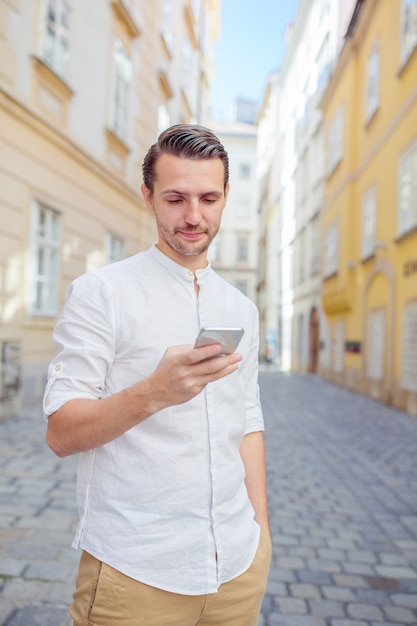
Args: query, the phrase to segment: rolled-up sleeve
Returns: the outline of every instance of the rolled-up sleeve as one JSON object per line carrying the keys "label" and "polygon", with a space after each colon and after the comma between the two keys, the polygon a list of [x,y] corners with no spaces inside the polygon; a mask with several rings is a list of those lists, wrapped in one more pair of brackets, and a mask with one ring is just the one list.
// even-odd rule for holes
{"label": "rolled-up sleeve", "polygon": [[105,386],[106,375],[113,363],[115,350],[115,300],[112,292],[107,283],[93,273],[89,273],[75,280],[70,286],[67,293],[64,308],[56,326],[53,337],[56,351],[56,356],[50,364],[48,371],[48,378],[43,401],[43,412],[46,419],[68,401],[77,398],[98,399],[102,397]]}

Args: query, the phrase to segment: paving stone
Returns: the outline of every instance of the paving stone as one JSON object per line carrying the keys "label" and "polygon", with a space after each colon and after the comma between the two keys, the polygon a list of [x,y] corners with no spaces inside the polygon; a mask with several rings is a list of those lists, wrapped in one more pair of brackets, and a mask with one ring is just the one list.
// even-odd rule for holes
{"label": "paving stone", "polygon": [[349,603],[346,609],[349,617],[356,619],[375,620],[379,620],[383,619],[383,614],[380,608],[374,605],[361,603]]}
{"label": "paving stone", "polygon": [[299,598],[285,597],[283,598],[279,597],[275,597],[275,601],[281,613],[290,614],[303,614],[307,613],[307,604],[303,599]]}
{"label": "paving stone", "polygon": [[315,585],[306,583],[296,583],[288,585],[291,592],[292,596],[300,598],[309,599],[317,599],[321,598],[321,593],[319,587]]}
{"label": "paving stone", "polygon": [[322,599],[317,600],[309,600],[308,603],[310,610],[312,614],[321,616],[325,618],[345,617],[345,613],[344,609],[343,604],[337,601]]}
{"label": "paving stone", "polygon": [[390,578],[406,579],[409,578],[413,579],[417,579],[417,572],[413,569],[409,567],[389,566],[375,566],[375,570],[378,575]]}
{"label": "paving stone", "polygon": [[391,598],[394,604],[405,607],[408,607],[413,609],[417,609],[417,594],[392,594]]}
{"label": "paving stone", "polygon": [[386,618],[392,621],[397,622],[401,624],[414,624],[414,626],[417,622],[417,614],[410,609],[399,607],[388,606],[383,608],[384,613]]}
{"label": "paving stone", "polygon": [[354,588],[366,587],[368,586],[364,579],[360,577],[351,575],[341,574],[334,575],[334,580],[337,585],[342,586]]}
{"label": "paving stone", "polygon": [[68,626],[68,611],[64,608],[52,607],[43,605],[41,606],[28,606],[14,611],[10,617],[6,619],[4,626]]}
{"label": "paving stone", "polygon": [[322,586],[321,591],[323,595],[326,599],[339,601],[342,602],[353,602],[358,600],[358,598],[354,592],[350,589],[345,587],[329,586]]}
{"label": "paving stone", "polygon": [[[316,616],[308,615],[281,615],[276,613],[272,613],[268,618],[268,626],[327,626],[325,620]],[[354,626],[358,626],[357,622]],[[365,623],[364,626],[368,626]]]}

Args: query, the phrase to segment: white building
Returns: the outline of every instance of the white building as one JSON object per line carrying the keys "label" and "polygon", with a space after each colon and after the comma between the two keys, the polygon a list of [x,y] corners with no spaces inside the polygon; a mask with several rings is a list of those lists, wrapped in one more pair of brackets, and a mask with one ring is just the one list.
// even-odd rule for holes
{"label": "white building", "polygon": [[[275,198],[273,223],[276,228],[276,251],[268,250],[268,258],[274,267],[265,275],[273,277],[276,270],[279,278],[272,278],[262,291],[278,290],[278,304],[267,303],[267,311],[261,313],[268,322],[267,336],[273,337],[275,310],[278,314],[275,322],[277,351],[276,360],[284,370],[293,369],[315,371],[318,362],[320,343],[320,322],[323,318],[320,301],[321,269],[320,212],[323,200],[324,161],[321,116],[318,106],[321,93],[326,84],[341,45],[341,36],[345,32],[354,4],[353,0],[348,0],[341,4],[340,0],[301,0],[294,23],[289,29],[287,47],[282,66],[277,75],[278,86],[274,90],[279,94],[269,106],[276,106],[275,117],[266,106],[258,123],[264,138],[273,133],[277,138],[276,154],[270,159],[270,166],[275,173],[271,179],[272,191],[265,191],[265,186],[261,181],[260,198]],[[262,205],[261,214],[268,213],[268,208]],[[272,163],[278,163],[278,173]],[[266,143],[260,134],[261,145]]]}
{"label": "white building", "polygon": [[223,213],[221,228],[210,248],[210,259],[213,267],[218,273],[252,299],[256,300],[258,256],[257,248],[258,236],[257,196],[256,181],[256,153],[257,131],[256,125],[239,122],[231,123],[213,123],[212,127],[228,152],[230,165],[230,191],[226,207]]}

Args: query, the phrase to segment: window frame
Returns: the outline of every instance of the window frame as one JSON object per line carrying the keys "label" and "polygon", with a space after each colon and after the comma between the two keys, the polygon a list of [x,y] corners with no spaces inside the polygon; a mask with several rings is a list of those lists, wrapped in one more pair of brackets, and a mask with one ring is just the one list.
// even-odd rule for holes
{"label": "window frame", "polygon": [[407,20],[407,16],[408,10],[412,11],[412,8],[415,4],[415,10],[417,13],[417,0],[402,0],[401,7],[400,30],[400,64],[404,66],[417,46],[417,22],[414,30],[408,33],[407,24],[412,24],[413,20]]}
{"label": "window frame", "polygon": [[377,201],[377,194],[376,185],[372,185],[364,192],[362,204],[362,240],[361,251],[362,259],[366,259],[373,255],[375,246],[376,234]]}
{"label": "window frame", "polygon": [[[398,189],[397,212],[397,233],[399,237],[403,236],[417,227],[417,138],[400,155],[398,163]],[[403,211],[403,204],[406,200],[407,206]],[[408,179],[403,186],[405,177]],[[409,186],[408,192],[404,187]],[[408,195],[408,199],[403,197]]]}
{"label": "window frame", "polygon": [[[61,78],[67,82],[69,73],[71,42],[71,22],[72,0],[44,0],[42,16],[42,34],[40,54],[42,60]],[[50,13],[51,5],[55,3],[56,8],[56,20],[50,21]],[[67,28],[62,23],[62,15],[68,15]],[[48,37],[49,32],[53,33],[52,39]],[[52,40],[52,44],[47,44]]]}
{"label": "window frame", "polygon": [[[29,298],[29,315],[34,316],[54,317],[58,314],[59,295],[60,263],[61,231],[61,213],[50,205],[34,199],[31,209],[30,231],[31,252],[30,257],[31,261],[29,273],[30,277],[29,284],[30,289]],[[41,212],[45,212],[46,220],[46,235],[39,234],[41,222]],[[52,217],[56,219],[55,239],[50,233],[54,230],[50,222]],[[43,261],[45,265],[45,271],[41,272],[39,267]],[[44,252],[42,262],[40,251]]]}
{"label": "window frame", "polygon": [[369,123],[377,111],[380,103],[379,98],[380,70],[380,53],[379,38],[377,38],[373,45],[367,60],[367,73],[366,96],[366,123]]}

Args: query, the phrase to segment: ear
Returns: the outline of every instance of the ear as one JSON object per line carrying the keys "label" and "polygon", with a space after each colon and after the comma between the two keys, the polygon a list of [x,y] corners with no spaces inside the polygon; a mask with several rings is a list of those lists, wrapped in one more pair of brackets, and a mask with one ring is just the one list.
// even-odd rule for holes
{"label": "ear", "polygon": [[228,194],[230,189],[230,185],[228,182],[225,187],[225,191],[224,193],[225,197],[225,201],[227,201]]}
{"label": "ear", "polygon": [[153,212],[154,210],[153,204],[152,193],[150,189],[143,183],[142,183],[141,187],[141,191],[146,205],[149,211]]}

